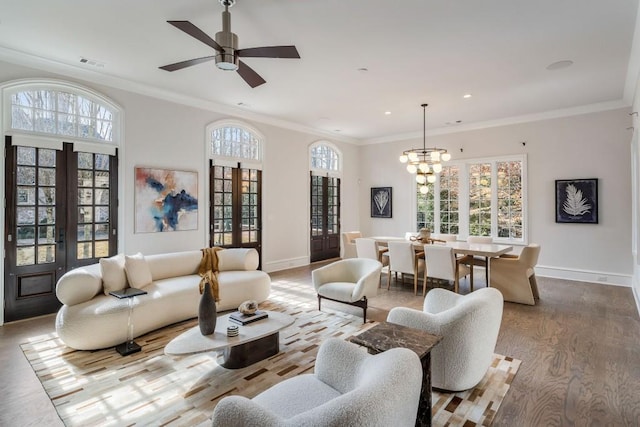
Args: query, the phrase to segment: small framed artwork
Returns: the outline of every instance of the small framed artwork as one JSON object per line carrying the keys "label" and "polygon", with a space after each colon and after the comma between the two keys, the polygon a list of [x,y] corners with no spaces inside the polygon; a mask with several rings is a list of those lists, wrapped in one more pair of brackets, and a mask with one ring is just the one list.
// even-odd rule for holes
{"label": "small framed artwork", "polygon": [[191,230],[197,229],[198,223],[198,185],[197,171],[184,171],[168,169],[156,169],[140,167],[135,167],[135,233],[161,232]]}
{"label": "small framed artwork", "polygon": [[371,187],[371,217],[376,218],[392,218],[392,187]]}
{"label": "small framed artwork", "polygon": [[598,224],[598,178],[590,179],[555,180],[556,202],[556,223],[575,223]]}

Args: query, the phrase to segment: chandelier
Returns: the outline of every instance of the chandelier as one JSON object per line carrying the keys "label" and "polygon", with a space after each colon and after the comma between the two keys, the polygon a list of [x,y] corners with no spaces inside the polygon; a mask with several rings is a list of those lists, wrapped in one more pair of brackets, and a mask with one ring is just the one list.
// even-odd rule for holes
{"label": "chandelier", "polygon": [[436,180],[436,175],[442,171],[442,162],[446,162],[450,160],[451,156],[446,149],[433,147],[434,148],[426,148],[426,108],[429,104],[420,104],[423,108],[423,148],[414,148],[403,151],[399,159],[401,163],[407,163],[406,170],[412,174],[416,174],[416,182],[420,185],[419,189],[421,194],[428,193],[427,183],[434,183]]}

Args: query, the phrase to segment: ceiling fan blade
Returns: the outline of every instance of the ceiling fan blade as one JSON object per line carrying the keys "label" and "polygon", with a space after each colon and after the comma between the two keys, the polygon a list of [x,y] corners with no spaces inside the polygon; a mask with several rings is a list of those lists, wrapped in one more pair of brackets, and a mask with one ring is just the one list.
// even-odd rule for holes
{"label": "ceiling fan blade", "polygon": [[235,51],[236,55],[240,57],[253,57],[276,58],[301,58],[295,46],[268,46],[266,47],[260,47],[254,48],[240,49]]}
{"label": "ceiling fan blade", "polygon": [[214,56],[209,56],[188,60],[159,67],[161,69],[168,71],[174,71],[178,70],[212,60],[216,57]]}
{"label": "ceiling fan blade", "polygon": [[267,82],[250,67],[241,61],[237,61],[239,62],[239,67],[236,72],[253,88],[254,88]]}
{"label": "ceiling fan blade", "polygon": [[166,21],[170,24],[207,45],[220,52],[224,49],[214,40],[196,26],[188,21]]}

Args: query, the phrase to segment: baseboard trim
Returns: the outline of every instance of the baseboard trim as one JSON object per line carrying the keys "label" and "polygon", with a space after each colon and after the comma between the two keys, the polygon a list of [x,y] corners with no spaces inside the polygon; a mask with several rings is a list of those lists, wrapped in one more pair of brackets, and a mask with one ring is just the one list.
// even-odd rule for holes
{"label": "baseboard trim", "polygon": [[270,262],[265,263],[262,270],[268,273],[294,268],[306,266],[310,264],[309,257],[305,256],[306,257],[301,257],[286,259]]}
{"label": "baseboard trim", "polygon": [[632,283],[633,279],[632,275],[627,275],[616,273],[563,268],[537,265],[535,271],[537,276],[585,282],[627,287],[632,287]]}

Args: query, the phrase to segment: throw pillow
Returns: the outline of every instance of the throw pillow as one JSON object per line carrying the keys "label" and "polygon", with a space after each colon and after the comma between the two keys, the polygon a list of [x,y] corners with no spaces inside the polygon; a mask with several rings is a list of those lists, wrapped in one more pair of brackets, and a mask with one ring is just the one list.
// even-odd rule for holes
{"label": "throw pillow", "polygon": [[125,258],[124,254],[119,254],[109,258],[101,258],[99,262],[101,270],[103,289],[105,295],[109,295],[109,292],[121,290],[125,289],[127,286],[127,279],[125,271]]}
{"label": "throw pillow", "polygon": [[142,288],[148,285],[152,282],[152,276],[148,265],[145,258],[140,252],[135,255],[129,256],[125,256],[125,270],[130,286],[134,288]]}

